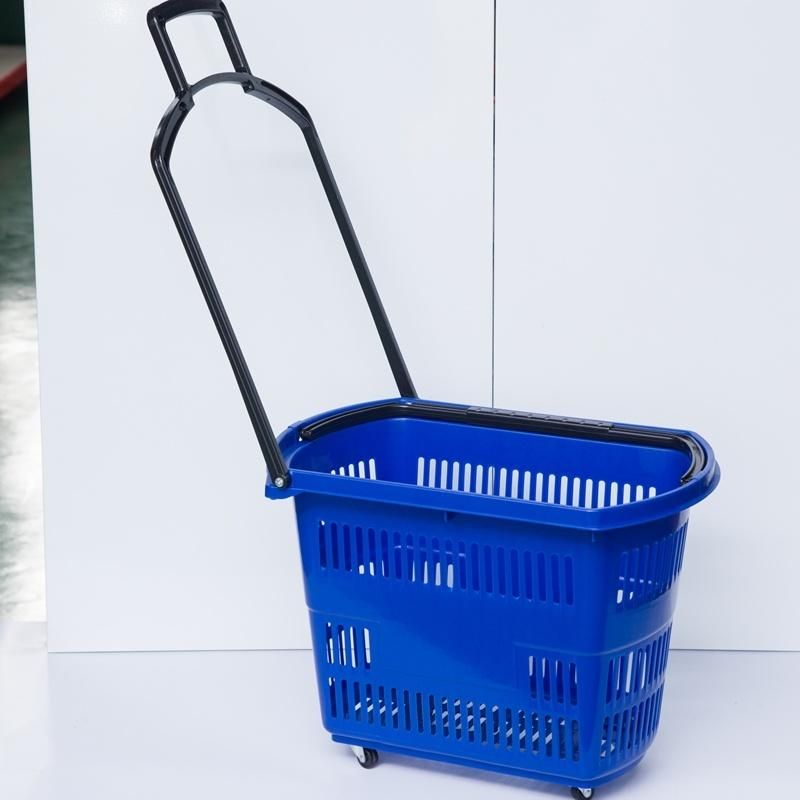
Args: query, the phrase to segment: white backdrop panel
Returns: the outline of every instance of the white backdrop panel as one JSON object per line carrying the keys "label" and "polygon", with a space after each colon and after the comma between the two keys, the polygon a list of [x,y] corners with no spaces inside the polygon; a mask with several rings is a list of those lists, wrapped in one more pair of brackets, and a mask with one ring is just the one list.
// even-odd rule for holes
{"label": "white backdrop panel", "polygon": [[[151,135],[172,94],[145,24],[146,1],[108,0],[68,3],[28,0],[27,16],[40,335],[49,642],[52,650],[291,648],[309,644],[291,505],[264,501],[262,459],[218,340],[149,166]],[[228,4],[253,71],[295,95],[312,113],[419,391],[424,396],[483,403],[490,400],[492,3],[449,0],[373,3],[367,0],[279,2],[237,1]],[[228,85],[204,92],[180,135],[173,169],[276,430],[305,415],[344,403],[397,394],[366,308],[299,130],[279,114]],[[228,68],[223,47],[210,18],[178,19],[170,28],[190,80]]]}
{"label": "white backdrop panel", "polygon": [[796,579],[800,550],[793,504],[799,480],[800,429],[793,423],[797,405],[800,320],[797,315],[800,199],[800,107],[795,100],[800,69],[800,5],[784,1],[672,0],[668,2],[497,0],[496,403],[501,406],[695,429],[715,447],[724,474],[718,492],[693,512],[673,647],[800,649],[800,618]]}

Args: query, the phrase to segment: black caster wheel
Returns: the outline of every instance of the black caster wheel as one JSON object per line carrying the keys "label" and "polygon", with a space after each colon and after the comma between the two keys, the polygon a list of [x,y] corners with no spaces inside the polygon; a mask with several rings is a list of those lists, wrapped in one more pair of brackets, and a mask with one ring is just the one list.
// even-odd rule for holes
{"label": "black caster wheel", "polygon": [[593,796],[594,791],[592,788],[588,788],[572,787],[570,791],[571,795],[574,800],[590,800]]}
{"label": "black caster wheel", "polygon": [[360,766],[365,769],[370,769],[376,766],[379,760],[379,756],[378,751],[372,748],[366,748],[354,746],[352,749]]}

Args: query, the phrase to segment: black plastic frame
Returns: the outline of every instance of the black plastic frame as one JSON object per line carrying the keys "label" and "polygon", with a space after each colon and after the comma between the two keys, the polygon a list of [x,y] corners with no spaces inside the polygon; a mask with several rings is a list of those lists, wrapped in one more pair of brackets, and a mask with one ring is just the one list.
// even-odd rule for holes
{"label": "black plastic frame", "polygon": [[685,483],[697,475],[706,466],[706,453],[698,442],[688,434],[641,428],[615,423],[481,407],[464,407],[422,402],[408,403],[391,401],[374,405],[342,411],[317,420],[301,429],[299,433],[302,440],[312,440],[348,427],[382,419],[397,418],[423,419],[529,432],[676,450],[689,455],[690,465],[681,477],[681,483]]}
{"label": "black plastic frame", "polygon": [[[195,94],[210,86],[224,83],[239,84],[245,93],[271,105],[296,123],[302,132],[371,313],[400,394],[404,397],[417,397],[414,386],[383,306],[313,122],[307,110],[286,92],[252,74],[224,3],[217,0],[169,0],[148,11],[147,23],[175,94],[156,131],[151,150],[152,166],[231,365],[273,483],[280,488],[289,487],[290,475],[244,357],[170,170],[170,160],[177,134],[194,104]],[[197,13],[211,15],[216,22],[235,71],[210,75],[193,84],[188,84],[166,29],[167,22],[177,17]]]}

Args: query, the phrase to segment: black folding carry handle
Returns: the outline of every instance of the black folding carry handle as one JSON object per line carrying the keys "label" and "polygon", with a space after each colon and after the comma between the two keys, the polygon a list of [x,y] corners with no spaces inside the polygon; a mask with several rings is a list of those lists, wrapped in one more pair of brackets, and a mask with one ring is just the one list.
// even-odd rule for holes
{"label": "black folding carry handle", "polygon": [[223,3],[213,0],[173,0],[155,7],[148,12],[147,20],[166,71],[176,95],[179,95],[191,88],[186,79],[166,29],[166,23],[173,19],[187,14],[202,13],[210,15],[215,19],[236,73],[250,74],[250,70],[226,8]]}
{"label": "black folding carry handle", "polygon": [[[302,105],[282,90],[252,74],[225,5],[218,0],[169,0],[149,10],[147,17],[148,25],[176,96],[162,118],[151,147],[151,163],[230,362],[273,483],[280,488],[289,487],[290,475],[232,327],[170,170],[170,158],[177,133],[193,106],[195,94],[209,86],[222,83],[238,83],[246,93],[270,104],[295,122],[303,134],[373,318],[401,397],[416,397],[416,392],[331,170],[311,117]],[[209,14],[215,19],[234,68],[235,72],[212,74],[192,85],[187,82],[166,29],[167,22],[177,17],[196,13]]]}
{"label": "black folding carry handle", "polygon": [[[147,12],[148,25],[175,94],[156,131],[151,151],[151,163],[229,360],[274,485],[286,489],[292,480],[288,469],[170,170],[170,158],[178,131],[194,105],[194,95],[209,86],[222,83],[239,84],[247,94],[269,103],[296,123],[303,134],[368,305],[401,396],[416,399],[417,395],[310,115],[301,104],[284,91],[252,74],[224,3],[217,0],[168,0]],[[691,464],[682,477],[683,483],[691,479],[705,466],[705,453],[698,443],[686,435],[664,431],[649,431],[622,425],[495,410],[433,404],[416,405],[388,403],[376,407],[335,414],[302,430],[305,439],[350,425],[390,416],[421,417],[465,424],[503,427],[584,438],[643,444],[682,451],[690,455]],[[235,71],[212,74],[193,84],[188,84],[165,27],[175,17],[196,13],[211,15],[216,22]]]}

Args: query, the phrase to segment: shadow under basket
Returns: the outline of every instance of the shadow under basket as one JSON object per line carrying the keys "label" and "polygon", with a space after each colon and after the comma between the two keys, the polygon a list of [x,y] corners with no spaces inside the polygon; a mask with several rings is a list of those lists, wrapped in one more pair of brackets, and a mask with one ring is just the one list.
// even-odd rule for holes
{"label": "shadow under basket", "polygon": [[[423,401],[419,400],[308,110],[290,95],[251,72],[225,5],[219,0],[170,0],[148,11],[147,22],[175,95],[160,121],[151,150],[151,164],[230,363],[267,466],[267,497],[295,500],[323,723],[335,740],[352,746],[362,766],[374,766],[380,749],[571,785],[574,797],[590,798],[594,787],[625,772],[641,758],[658,728],[677,583],[683,561],[689,508],[715,489],[720,473],[710,447],[694,433]],[[276,439],[171,172],[170,160],[178,133],[202,90],[223,83],[279,111],[298,125],[310,153],[365,298],[401,397],[344,408],[295,424]],[[234,69],[188,83],[166,29],[168,21],[191,12],[209,14],[216,23]],[[272,329],[267,340],[278,347],[286,332]]]}

